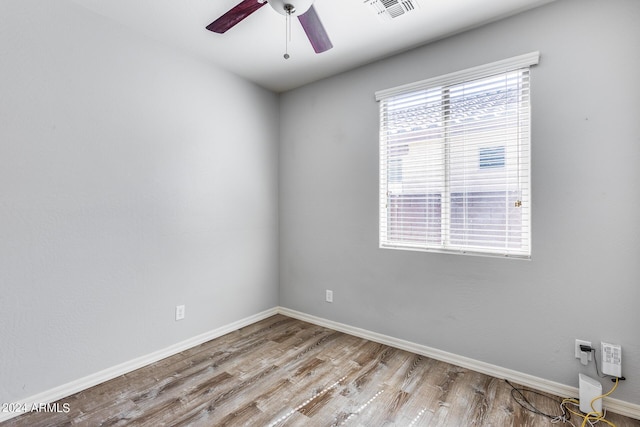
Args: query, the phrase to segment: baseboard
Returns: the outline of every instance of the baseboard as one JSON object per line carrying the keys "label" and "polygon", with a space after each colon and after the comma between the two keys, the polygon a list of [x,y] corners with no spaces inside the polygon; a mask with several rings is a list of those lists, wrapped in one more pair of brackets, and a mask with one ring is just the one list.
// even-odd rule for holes
{"label": "baseboard", "polygon": [[[317,325],[390,346],[452,364],[501,379],[505,379],[532,389],[564,397],[579,397],[578,388],[555,382],[516,371],[490,364],[411,342],[333,321],[307,314],[283,307],[278,307],[278,313]],[[635,404],[617,399],[606,397],[603,401],[603,406],[609,411],[636,419],[640,419],[640,405]]]}
{"label": "baseboard", "polygon": [[[278,308],[273,308],[231,323],[157,351],[79,379],[16,402],[15,407],[31,408],[35,405],[51,403],[117,377],[194,347],[274,315],[278,313]],[[19,416],[22,412],[0,412],[0,422]]]}

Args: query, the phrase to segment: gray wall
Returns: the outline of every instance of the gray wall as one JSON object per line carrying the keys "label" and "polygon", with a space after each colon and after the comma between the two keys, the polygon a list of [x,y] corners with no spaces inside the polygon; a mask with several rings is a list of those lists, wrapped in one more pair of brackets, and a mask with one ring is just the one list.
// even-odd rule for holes
{"label": "gray wall", "polygon": [[[277,191],[278,97],[219,69],[204,64],[140,36],[64,0],[2,0],[0,8],[0,402],[13,402],[155,351],[278,305],[278,248]],[[186,304],[186,320],[174,321],[175,305]]]}
{"label": "gray wall", "polygon": [[[640,65],[640,1],[560,0],[549,5],[283,94],[281,102],[280,194],[280,302],[282,306],[576,387],[578,371],[595,376],[593,364],[584,369],[573,355],[574,338],[617,343],[623,345],[623,373],[629,378],[612,397],[640,404],[640,382],[634,377],[640,370],[640,224],[640,87],[637,76]],[[378,107],[373,98],[375,91],[534,51],[541,51],[541,63],[532,70],[533,126],[532,134],[533,256],[532,261],[381,250],[377,240]],[[324,303],[324,289],[334,290],[334,304]]]}

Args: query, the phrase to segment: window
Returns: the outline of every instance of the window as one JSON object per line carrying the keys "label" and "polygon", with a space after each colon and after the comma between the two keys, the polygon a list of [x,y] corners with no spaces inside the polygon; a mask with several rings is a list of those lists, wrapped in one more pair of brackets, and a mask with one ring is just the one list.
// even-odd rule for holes
{"label": "window", "polygon": [[395,88],[377,92],[376,97],[380,104],[380,247],[389,248],[529,258],[531,234],[530,159],[530,98],[529,67],[538,63],[539,53],[530,54]]}

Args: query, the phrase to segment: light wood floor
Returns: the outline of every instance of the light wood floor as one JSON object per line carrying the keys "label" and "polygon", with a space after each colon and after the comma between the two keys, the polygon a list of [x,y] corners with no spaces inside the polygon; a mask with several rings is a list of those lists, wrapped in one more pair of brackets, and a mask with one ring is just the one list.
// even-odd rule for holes
{"label": "light wood floor", "polygon": [[[59,401],[60,409],[66,403],[70,409],[68,413],[29,413],[0,424],[1,427],[20,426],[253,426],[404,426],[494,426],[498,427],[555,426],[547,418],[524,409],[512,398],[512,387],[504,381],[438,361],[280,315],[265,320]],[[537,408],[548,414],[559,414],[558,404],[551,398],[531,393],[524,393]],[[640,426],[639,421],[608,413],[607,418],[619,427]],[[573,424],[580,426],[581,421],[573,417]]]}

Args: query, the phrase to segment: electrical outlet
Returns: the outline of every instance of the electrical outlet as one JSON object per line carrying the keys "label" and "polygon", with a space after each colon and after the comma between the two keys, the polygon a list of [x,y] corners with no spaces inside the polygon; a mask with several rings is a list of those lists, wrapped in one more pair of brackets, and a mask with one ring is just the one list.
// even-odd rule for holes
{"label": "electrical outlet", "polygon": [[587,352],[587,357],[583,360],[582,350],[580,349],[580,345],[585,345],[591,347],[591,342],[586,341],[577,339],[575,341],[575,358],[581,359],[581,362],[586,365],[588,361],[592,361],[592,353],[591,351]]}
{"label": "electrical outlet", "polygon": [[185,318],[185,305],[177,305],[175,311],[175,319],[176,321],[181,320]]}
{"label": "electrical outlet", "polygon": [[325,297],[326,302],[331,303],[333,302],[333,291],[331,290],[326,290],[326,299]]}
{"label": "electrical outlet", "polygon": [[621,377],[621,346],[619,345],[602,342],[601,345],[602,367],[602,373],[606,375],[610,375],[616,377]]}

